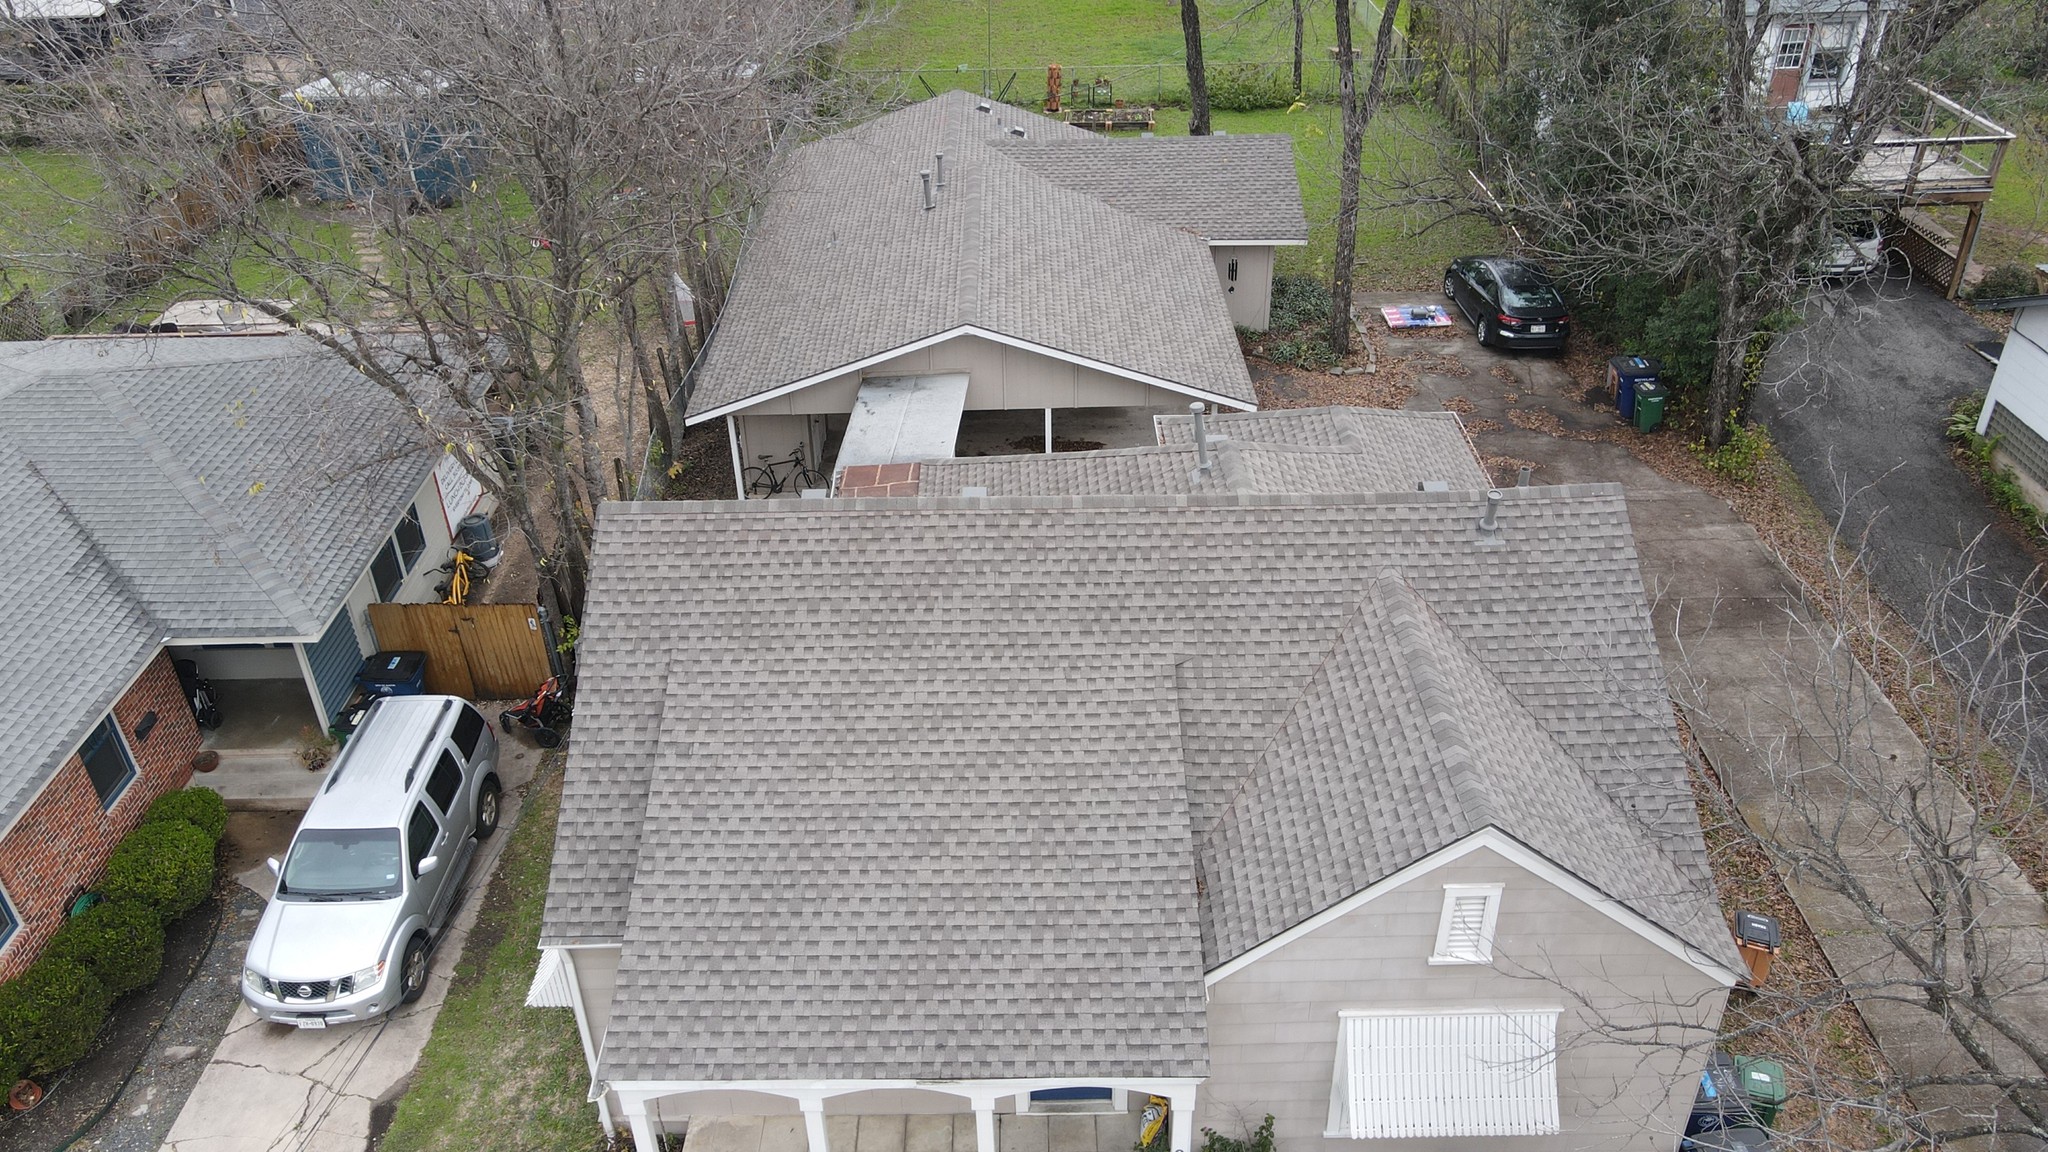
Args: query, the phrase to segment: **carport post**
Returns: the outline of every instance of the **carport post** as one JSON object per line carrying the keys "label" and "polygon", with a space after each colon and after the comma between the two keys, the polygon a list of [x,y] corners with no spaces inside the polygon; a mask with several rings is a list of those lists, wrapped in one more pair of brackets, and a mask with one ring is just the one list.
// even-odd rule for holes
{"label": "carport post", "polygon": [[736,491],[736,498],[744,500],[747,495],[745,482],[742,473],[742,454],[739,433],[735,416],[728,414],[726,418]]}
{"label": "carport post", "polygon": [[635,1152],[660,1152],[659,1142],[648,1112],[649,1097],[639,1092],[621,1091],[619,1095],[633,1139]]}
{"label": "carport post", "polygon": [[976,1121],[977,1152],[997,1152],[997,1134],[995,1106],[1002,1093],[984,1089],[969,1094]]}
{"label": "carport post", "polygon": [[1046,454],[1052,454],[1054,450],[1053,445],[1053,409],[1047,406],[1044,410],[1044,449]]}
{"label": "carport post", "polygon": [[1191,1085],[1186,1087],[1167,1090],[1170,1106],[1170,1152],[1190,1152],[1193,1116],[1196,1105],[1196,1088]]}
{"label": "carport post", "polygon": [[805,1123],[808,1147],[808,1152],[830,1152],[828,1132],[823,1111],[825,1100],[822,1095],[806,1095],[798,1099]]}

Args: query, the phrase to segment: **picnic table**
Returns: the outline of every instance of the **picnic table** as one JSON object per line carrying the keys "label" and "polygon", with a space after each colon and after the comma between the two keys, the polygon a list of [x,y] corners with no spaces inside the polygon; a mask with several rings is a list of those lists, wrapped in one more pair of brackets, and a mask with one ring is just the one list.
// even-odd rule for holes
{"label": "picnic table", "polygon": [[1438,304],[1385,306],[1380,310],[1388,327],[1392,330],[1415,328],[1435,328],[1451,326],[1454,322],[1444,307]]}

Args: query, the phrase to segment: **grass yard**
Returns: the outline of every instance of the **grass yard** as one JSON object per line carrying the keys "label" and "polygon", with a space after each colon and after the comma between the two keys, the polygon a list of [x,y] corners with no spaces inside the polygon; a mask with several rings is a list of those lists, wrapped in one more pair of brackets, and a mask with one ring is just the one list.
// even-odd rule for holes
{"label": "grass yard", "polygon": [[[1177,4],[1158,0],[899,0],[893,15],[862,31],[850,47],[845,62],[852,68],[950,68],[960,65],[1039,69],[1055,61],[1071,68],[1088,65],[1148,64],[1179,61],[1184,51]],[[1234,19],[1246,6],[1239,0],[1204,0],[1202,7],[1206,59],[1216,62],[1291,60],[1292,36],[1291,7],[1282,0],[1270,0],[1262,10]],[[1335,36],[1326,5],[1312,11],[1305,27],[1305,51],[1311,58],[1326,58]],[[1376,8],[1361,2],[1357,33],[1369,44]]]}
{"label": "grass yard", "polygon": [[49,281],[46,269],[65,254],[85,245],[93,235],[87,210],[78,203],[93,201],[102,185],[91,165],[78,156],[55,149],[30,147],[0,149],[0,289],[9,294],[23,284],[41,288]]}
{"label": "grass yard", "polygon": [[539,956],[536,947],[562,787],[562,756],[550,753],[525,796],[525,808],[493,878],[428,1045],[385,1134],[374,1146],[381,1152],[466,1152],[481,1147],[514,1152],[563,1152],[604,1147],[594,1107],[584,1101],[588,1077],[573,1015],[568,1009],[526,1009],[524,999]]}

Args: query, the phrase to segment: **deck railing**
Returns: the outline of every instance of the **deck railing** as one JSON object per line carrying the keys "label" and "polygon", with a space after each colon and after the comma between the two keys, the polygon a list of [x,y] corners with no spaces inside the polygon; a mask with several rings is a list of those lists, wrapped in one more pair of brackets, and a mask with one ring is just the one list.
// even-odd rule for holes
{"label": "deck railing", "polygon": [[1885,134],[1869,145],[1859,182],[1877,189],[1910,198],[1938,195],[1988,195],[1994,184],[2007,149],[2016,134],[2001,125],[1916,81],[1910,87],[1921,96],[1922,104],[1917,133]]}

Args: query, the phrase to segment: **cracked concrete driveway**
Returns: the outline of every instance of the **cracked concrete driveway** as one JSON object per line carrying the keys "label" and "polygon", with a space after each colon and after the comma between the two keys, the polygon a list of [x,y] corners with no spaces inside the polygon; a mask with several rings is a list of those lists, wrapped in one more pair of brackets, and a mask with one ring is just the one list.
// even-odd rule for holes
{"label": "cracked concrete driveway", "polygon": [[305,1031],[260,1022],[245,1008],[237,1008],[224,1036],[165,1139],[161,1152],[363,1152],[369,1141],[372,1106],[402,1090],[427,1041],[489,881],[523,809],[523,792],[538,767],[539,753],[516,737],[504,737],[498,773],[506,788],[498,833],[483,844],[464,884],[460,903],[432,957],[425,992],[418,1001],[371,1023]]}

